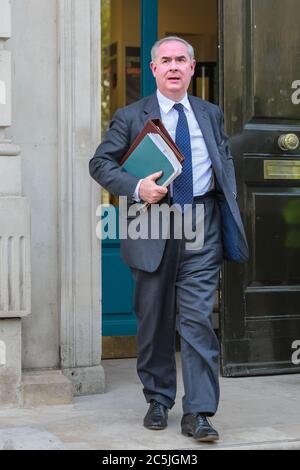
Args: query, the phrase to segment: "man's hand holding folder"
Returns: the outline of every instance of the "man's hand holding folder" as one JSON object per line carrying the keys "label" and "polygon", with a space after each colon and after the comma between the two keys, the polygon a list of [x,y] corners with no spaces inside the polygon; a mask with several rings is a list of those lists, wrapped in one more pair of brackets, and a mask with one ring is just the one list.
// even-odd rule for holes
{"label": "man's hand holding folder", "polygon": [[145,201],[150,204],[157,203],[167,194],[168,190],[166,187],[156,184],[156,180],[161,177],[163,172],[161,171],[154,173],[143,179],[140,186],[139,191],[139,195],[141,200]]}
{"label": "man's hand holding folder", "polygon": [[139,192],[140,199],[145,203],[142,207],[146,207],[150,204],[159,202],[167,193],[167,186],[181,173],[182,163],[184,159],[178,148],[168,133],[159,119],[149,120],[121,161],[122,168],[126,171],[138,177],[143,180],[140,185]]}

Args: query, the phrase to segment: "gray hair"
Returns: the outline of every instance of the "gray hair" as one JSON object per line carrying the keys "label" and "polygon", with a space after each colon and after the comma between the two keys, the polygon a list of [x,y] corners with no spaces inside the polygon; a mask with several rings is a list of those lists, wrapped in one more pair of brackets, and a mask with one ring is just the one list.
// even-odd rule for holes
{"label": "gray hair", "polygon": [[191,60],[194,60],[195,56],[194,53],[194,49],[192,45],[190,44],[185,40],[179,37],[175,36],[167,36],[155,42],[151,50],[151,58],[154,63],[157,57],[157,52],[160,45],[166,42],[171,41],[177,41],[182,43],[186,46]]}

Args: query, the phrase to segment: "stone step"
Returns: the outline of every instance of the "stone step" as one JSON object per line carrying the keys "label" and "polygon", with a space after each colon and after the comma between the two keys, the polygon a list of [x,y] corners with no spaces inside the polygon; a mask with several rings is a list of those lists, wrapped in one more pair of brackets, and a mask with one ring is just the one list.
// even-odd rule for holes
{"label": "stone step", "polygon": [[23,406],[62,405],[73,403],[73,383],[59,370],[40,370],[38,371],[27,371],[22,373]]}

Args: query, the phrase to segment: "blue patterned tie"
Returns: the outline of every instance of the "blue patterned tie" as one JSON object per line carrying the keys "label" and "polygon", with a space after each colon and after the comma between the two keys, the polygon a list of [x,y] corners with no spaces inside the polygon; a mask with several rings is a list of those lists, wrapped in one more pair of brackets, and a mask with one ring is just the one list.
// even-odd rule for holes
{"label": "blue patterned tie", "polygon": [[188,124],[183,105],[180,103],[176,103],[173,108],[179,113],[176,130],[175,141],[180,150],[185,158],[182,168],[181,174],[174,180],[173,187],[173,202],[179,204],[184,210],[184,204],[193,204],[193,181],[192,158],[190,135],[189,131]]}

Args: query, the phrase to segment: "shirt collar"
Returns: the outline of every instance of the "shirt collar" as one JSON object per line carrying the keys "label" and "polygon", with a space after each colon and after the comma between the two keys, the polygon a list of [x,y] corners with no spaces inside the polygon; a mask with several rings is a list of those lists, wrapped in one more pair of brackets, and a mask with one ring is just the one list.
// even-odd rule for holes
{"label": "shirt collar", "polygon": [[157,97],[159,105],[163,112],[166,114],[173,108],[174,104],[179,103],[181,103],[187,111],[191,111],[191,106],[188,97],[187,92],[184,96],[179,102],[174,101],[170,99],[164,95],[157,89]]}

